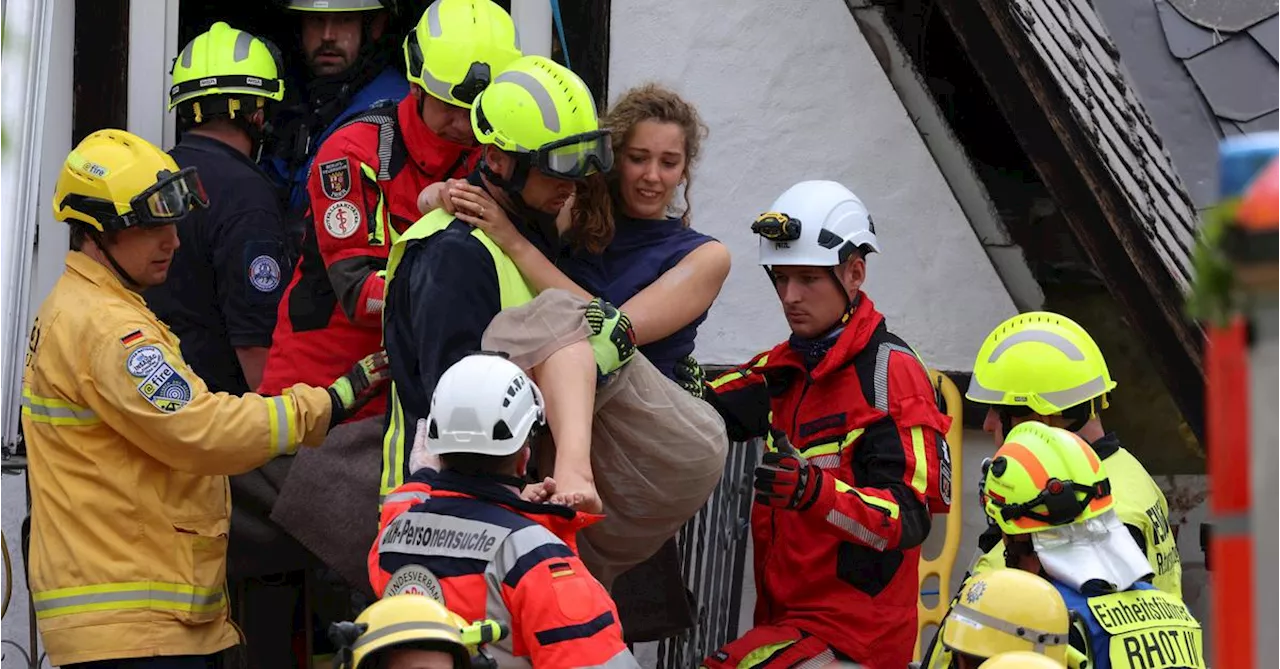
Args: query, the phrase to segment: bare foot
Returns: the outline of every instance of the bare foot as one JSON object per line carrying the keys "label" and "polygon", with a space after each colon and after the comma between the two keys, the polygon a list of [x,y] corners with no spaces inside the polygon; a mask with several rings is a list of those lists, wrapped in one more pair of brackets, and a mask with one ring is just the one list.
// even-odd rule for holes
{"label": "bare foot", "polygon": [[521,492],[521,498],[525,501],[535,503],[547,503],[548,501],[556,491],[556,481],[550,477],[546,477],[543,482],[527,484]]}
{"label": "bare foot", "polygon": [[595,486],[591,479],[571,474],[567,474],[557,477],[556,491],[551,495],[550,502],[572,507],[579,511],[597,514],[603,512],[603,505]]}

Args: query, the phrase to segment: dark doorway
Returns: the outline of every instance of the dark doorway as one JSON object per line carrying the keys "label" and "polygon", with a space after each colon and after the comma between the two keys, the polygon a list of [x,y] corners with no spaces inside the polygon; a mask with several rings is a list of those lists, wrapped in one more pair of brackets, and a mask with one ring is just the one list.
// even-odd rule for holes
{"label": "dark doorway", "polygon": [[129,40],[129,0],[77,0],[75,7],[73,69],[72,146],[76,145],[88,135],[103,128],[126,128],[128,93],[127,79]]}

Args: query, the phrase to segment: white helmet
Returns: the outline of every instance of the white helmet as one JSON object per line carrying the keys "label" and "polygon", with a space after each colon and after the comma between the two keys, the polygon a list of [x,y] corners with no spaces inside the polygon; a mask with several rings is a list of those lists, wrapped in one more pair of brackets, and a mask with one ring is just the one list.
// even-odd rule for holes
{"label": "white helmet", "polygon": [[545,425],[544,401],[541,392],[529,377],[517,365],[498,355],[481,353],[464,357],[445,371],[435,389],[428,418],[427,446],[430,454],[469,453],[496,456],[505,456],[519,452],[535,427]]}
{"label": "white helmet", "polygon": [[862,201],[848,189],[833,181],[815,180],[796,183],[774,201],[769,211],[760,215],[752,225],[752,231],[760,236],[759,263],[767,268],[780,265],[835,267],[848,259],[854,250],[864,247],[875,252],[879,251],[872,220]]}

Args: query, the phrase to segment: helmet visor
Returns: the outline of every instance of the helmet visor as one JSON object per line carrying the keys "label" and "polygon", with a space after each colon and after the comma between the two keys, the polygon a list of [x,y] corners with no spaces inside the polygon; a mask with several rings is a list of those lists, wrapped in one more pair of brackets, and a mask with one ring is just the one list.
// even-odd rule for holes
{"label": "helmet visor", "polygon": [[209,200],[195,168],[188,167],[163,179],[135,198],[131,203],[132,209],[142,225],[162,225],[172,223],[185,218],[194,208],[208,208]]}
{"label": "helmet visor", "polygon": [[556,178],[575,180],[580,180],[599,172],[607,172],[613,165],[613,152],[608,130],[599,130],[568,137],[545,145],[534,153],[534,166],[543,173]]}

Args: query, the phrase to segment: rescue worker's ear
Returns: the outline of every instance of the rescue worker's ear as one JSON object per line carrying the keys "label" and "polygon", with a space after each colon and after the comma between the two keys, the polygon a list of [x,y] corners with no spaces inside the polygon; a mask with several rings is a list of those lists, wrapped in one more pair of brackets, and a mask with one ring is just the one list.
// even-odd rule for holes
{"label": "rescue worker's ear", "polygon": [[512,179],[514,168],[514,158],[509,154],[493,145],[485,145],[483,158],[486,164],[503,179]]}
{"label": "rescue worker's ear", "polygon": [[866,278],[866,266],[865,261],[860,254],[855,254],[835,269],[836,277],[851,299],[858,293]]}

